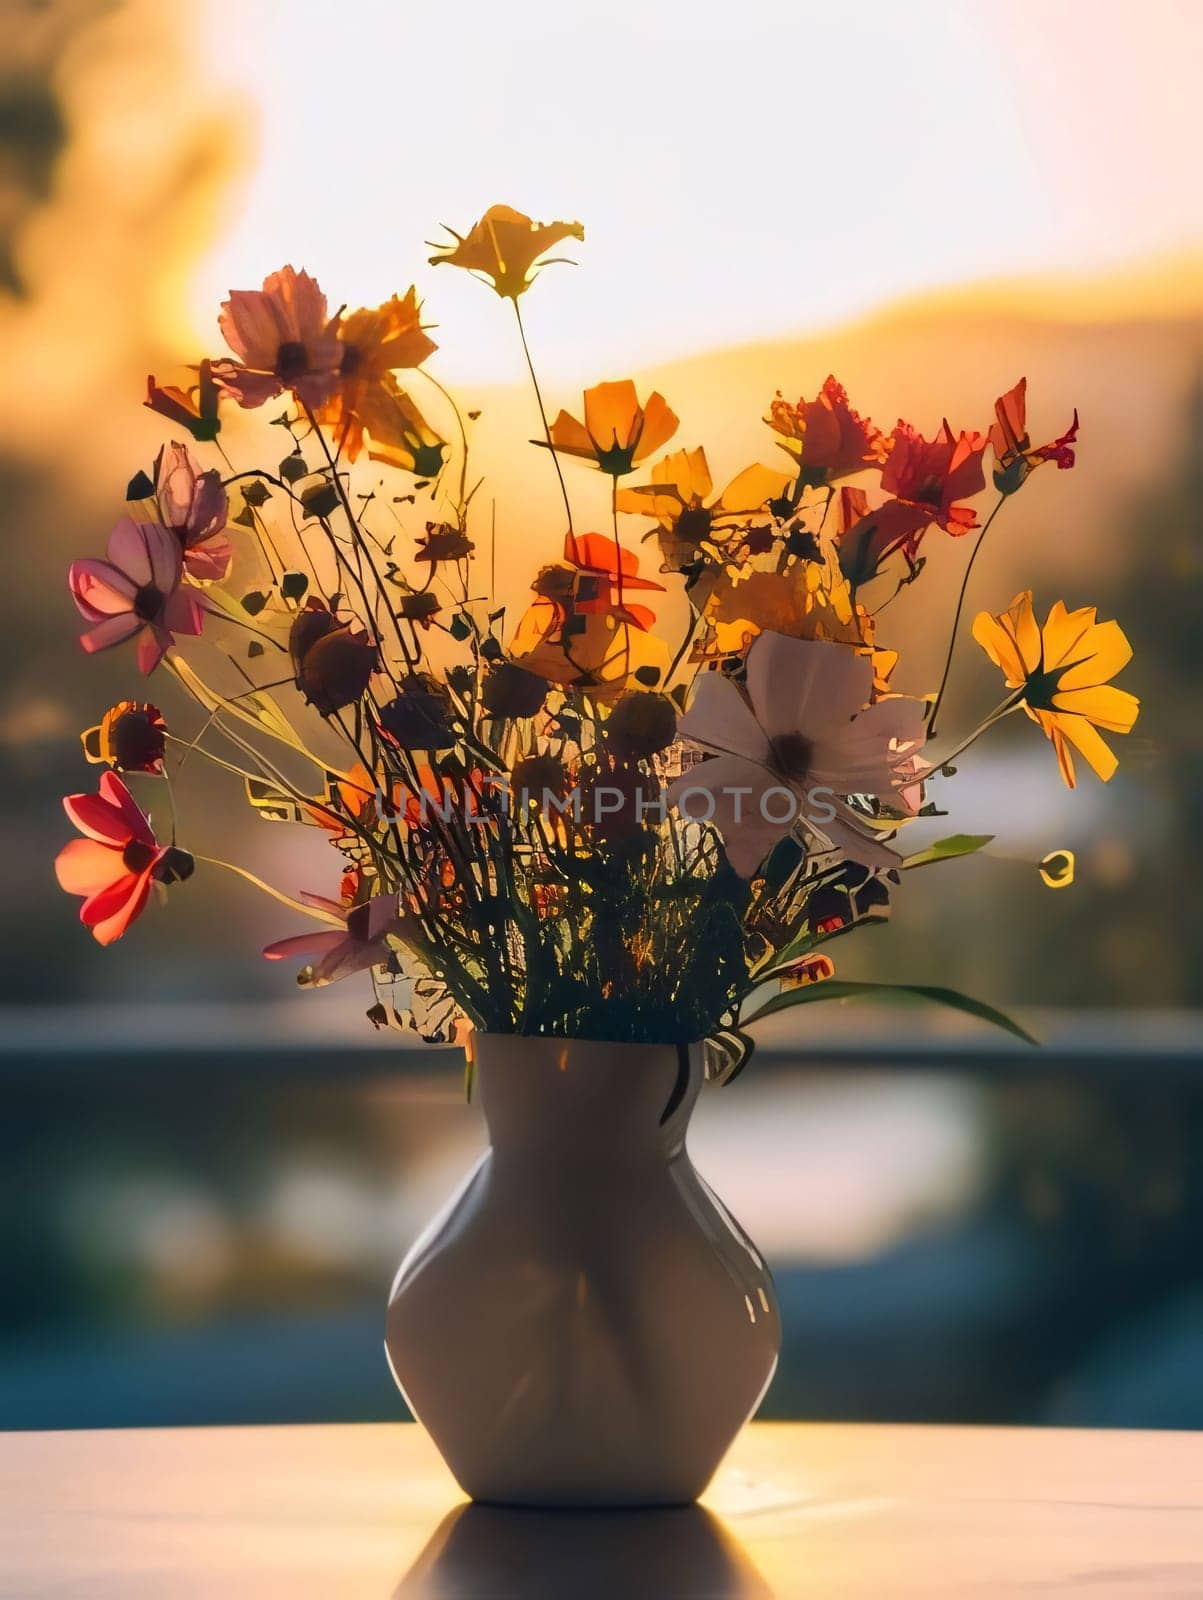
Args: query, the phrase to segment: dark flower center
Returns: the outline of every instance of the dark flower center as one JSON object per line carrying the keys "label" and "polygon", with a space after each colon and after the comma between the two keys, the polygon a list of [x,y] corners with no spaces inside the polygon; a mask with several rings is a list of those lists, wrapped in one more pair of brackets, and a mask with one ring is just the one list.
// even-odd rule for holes
{"label": "dark flower center", "polygon": [[139,874],[145,871],[155,858],[156,852],[154,848],[142,840],[132,839],[125,845],[122,854],[123,864],[130,873]]}
{"label": "dark flower center", "polygon": [[153,622],[161,613],[164,601],[164,594],[155,584],[151,583],[139,587],[133,599],[133,612],[142,622]]}
{"label": "dark flower center", "polygon": [[298,341],[286,341],[279,346],[275,371],[276,376],[286,382],[299,378],[307,372],[309,364],[306,346]]}
{"label": "dark flower center", "polygon": [[363,357],[363,353],[357,345],[345,344],[340,365],[340,375],[345,378],[354,377],[359,371]]}
{"label": "dark flower center", "polygon": [[165,736],[161,726],[157,726],[146,711],[135,709],[124,712],[114,723],[109,734],[113,762],[121,770],[145,770],[162,760],[165,750]]}
{"label": "dark flower center", "polygon": [[712,517],[711,511],[704,507],[687,507],[678,518],[676,530],[678,537],[686,543],[697,544],[707,539],[711,531]]}
{"label": "dark flower center", "polygon": [[915,492],[915,501],[921,505],[940,506],[943,498],[943,480],[937,476],[931,476],[922,483]]}
{"label": "dark flower center", "polygon": [[800,733],[788,733],[770,741],[773,762],[777,771],[790,782],[801,783],[809,772],[814,752],[813,742]]}

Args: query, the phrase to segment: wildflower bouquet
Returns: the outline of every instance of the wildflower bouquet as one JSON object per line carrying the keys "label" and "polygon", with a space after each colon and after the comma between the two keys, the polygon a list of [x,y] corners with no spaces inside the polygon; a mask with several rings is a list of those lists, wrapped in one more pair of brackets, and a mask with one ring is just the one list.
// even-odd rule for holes
{"label": "wildflower bouquet", "polygon": [[[1073,466],[1078,417],[1052,444],[1031,444],[1022,381],[997,401],[989,431],[880,429],[856,412],[833,377],[813,400],[772,399],[765,418],[778,465],[751,464],[716,494],[704,448],[671,450],[679,421],[664,398],[624,380],[587,389],[580,412],[548,416],[528,346],[521,302],[552,250],[585,234],[578,222],[541,224],[500,205],[430,258],[471,272],[507,304],[541,421],[531,468],[554,473],[563,502],[563,552],[535,573],[526,612],[512,621],[487,582],[497,537],[469,463],[473,420],[423,367],[434,350],[414,288],[376,307],[332,313],[316,281],[289,266],[225,301],[218,325],[232,355],[200,361],[187,388],[149,384],[146,403],[168,426],[152,470],[136,472],[105,557],[75,560],[69,578],[87,652],[133,643],[140,672],[170,678],[196,711],[179,730],[148,700],[121,701],[82,737],[87,758],[103,766],[97,793],[68,796],[65,809],[81,835],[58,855],[58,879],[101,944],[120,938],[156,892],[188,878],[197,860],[240,873],[311,925],[266,949],[269,960],[296,960],[308,988],[367,971],[376,992],[369,1018],[447,1042],[469,1031],[714,1044],[716,1069],[729,1074],[747,1056],[749,1023],[790,1005],[891,988],[836,981],[829,941],[884,916],[904,873],[977,849],[986,839],[960,834],[907,854],[902,843],[913,819],[934,815],[955,755],[1018,709],[1047,735],[1070,787],[1079,757],[1106,781],[1117,764],[1100,731],[1128,732],[1139,703],[1109,682],[1131,656],[1119,625],[1058,603],[1039,621],[1030,591],[973,623],[973,636],[1002,671],[1007,693],[969,738],[936,739],[972,562],[1000,509],[1041,465]],[[163,791],[192,756],[228,772],[259,816],[325,831],[332,847],[330,883],[290,895],[234,865],[193,856],[156,832],[126,779]],[[940,681],[924,699],[890,689],[897,658],[878,635],[878,615],[921,577],[930,553],[974,534]],[[232,407],[259,412],[279,429],[280,459],[270,468],[235,468],[223,448]],[[581,468],[609,482],[611,515],[605,532],[579,526],[570,485]],[[910,991],[1020,1030],[982,1003],[936,988]],[[1042,864],[1046,882],[1066,882],[1073,865],[1063,853]],[[997,500],[981,524],[974,502],[986,486],[987,453]],[[682,618],[672,631],[657,629],[657,606]]]}

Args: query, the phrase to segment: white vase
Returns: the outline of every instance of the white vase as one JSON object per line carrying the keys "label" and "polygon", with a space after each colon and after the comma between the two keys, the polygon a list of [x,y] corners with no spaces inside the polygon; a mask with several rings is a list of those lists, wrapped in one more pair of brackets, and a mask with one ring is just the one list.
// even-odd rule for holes
{"label": "white vase", "polygon": [[611,1043],[502,1035],[475,1036],[476,1082],[492,1144],[450,1203],[413,1246],[397,1274],[388,1308],[386,1346],[394,1376],[415,1416],[427,1427],[465,1493],[478,1501],[541,1506],[633,1506],[689,1503],[702,1492],[736,1434],[758,1405],[775,1369],[781,1329],[772,1280],[761,1255],[694,1170],[685,1148],[686,1129],[702,1080],[702,1047]]}

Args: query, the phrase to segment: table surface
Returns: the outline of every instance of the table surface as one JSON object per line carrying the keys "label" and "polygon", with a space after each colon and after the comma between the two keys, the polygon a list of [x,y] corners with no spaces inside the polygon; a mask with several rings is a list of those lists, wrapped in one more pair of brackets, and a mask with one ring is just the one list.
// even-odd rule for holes
{"label": "table surface", "polygon": [[6,1600],[318,1600],[720,1600],[978,1596],[1203,1596],[1203,1435],[935,1427],[762,1424],[746,1429],[698,1509],[636,1512],[548,1513],[467,1506],[422,1430],[403,1424],[0,1435],[0,1595]]}

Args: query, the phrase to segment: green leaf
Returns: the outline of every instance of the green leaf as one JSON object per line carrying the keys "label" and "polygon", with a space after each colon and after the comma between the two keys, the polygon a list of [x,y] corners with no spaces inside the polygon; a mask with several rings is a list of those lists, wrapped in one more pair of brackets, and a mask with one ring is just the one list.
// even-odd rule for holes
{"label": "green leaf", "polygon": [[769,1016],[797,1006],[825,1000],[862,999],[907,1003],[918,1000],[939,1003],[987,1022],[1036,1047],[1039,1042],[1002,1012],[987,1004],[954,990],[936,986],[883,984],[832,979],[827,981],[783,993],[768,1001],[749,1017],[740,1020],[744,1029]]}
{"label": "green leaf", "polygon": [[257,478],[243,487],[243,499],[246,504],[253,507],[259,507],[266,503],[270,496],[270,491],[267,485]]}
{"label": "green leaf", "polygon": [[268,595],[261,591],[250,591],[242,597],[241,603],[244,610],[252,616],[258,615],[266,606],[268,599]]}
{"label": "green leaf", "polygon": [[136,501],[152,497],[154,493],[154,484],[146,472],[140,470],[130,481],[127,487],[126,494],[127,501]]}
{"label": "green leaf", "polygon": [[280,580],[279,589],[281,596],[287,601],[296,601],[301,599],[307,591],[309,583],[308,576],[302,571],[291,571],[283,574]]}
{"label": "green leaf", "polygon": [[993,835],[956,834],[937,841],[928,848],[906,858],[901,865],[907,869],[967,855],[978,851],[993,840]]}

